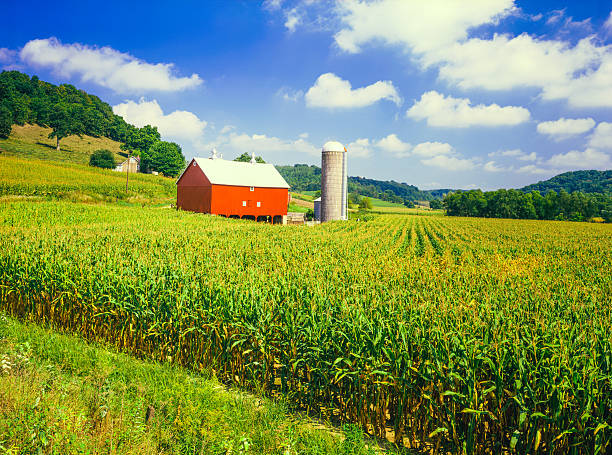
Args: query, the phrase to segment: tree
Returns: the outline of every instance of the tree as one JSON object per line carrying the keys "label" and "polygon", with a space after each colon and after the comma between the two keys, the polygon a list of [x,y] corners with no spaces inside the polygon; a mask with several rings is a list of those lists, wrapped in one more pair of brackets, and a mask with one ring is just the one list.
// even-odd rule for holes
{"label": "tree", "polygon": [[371,210],[372,208],[372,203],[370,198],[369,197],[365,197],[360,201],[359,206],[359,208],[362,209]]}
{"label": "tree", "polygon": [[[251,155],[249,155],[246,151],[239,156],[237,157],[232,161],[245,162],[250,162],[251,160]],[[261,156],[256,156],[254,160],[258,163],[262,163],[262,164],[266,163]]]}
{"label": "tree", "polygon": [[172,142],[158,141],[146,152],[141,153],[141,161],[140,163],[142,172],[148,172],[155,171],[167,176],[176,177],[185,168],[185,158],[179,145]]}
{"label": "tree", "polygon": [[60,149],[60,140],[71,135],[76,135],[80,137],[84,132],[83,124],[81,123],[80,106],[71,106],[64,103],[59,103],[54,106],[53,112],[50,115],[49,125],[53,130],[48,137],[51,138],[56,137],[56,147],[59,152]]}
{"label": "tree", "polygon": [[95,151],[94,151],[90,157],[89,165],[91,166],[108,169],[113,169],[116,165],[115,159],[113,153],[106,149],[100,149]]}
{"label": "tree", "polygon": [[146,125],[141,128],[136,128],[129,124],[124,143],[121,147],[122,150],[133,151],[138,155],[148,152],[156,143],[160,141],[161,137],[156,127],[152,127],[151,125]]}
{"label": "tree", "polygon": [[0,138],[8,138],[10,135],[12,127],[12,116],[10,111],[5,105],[0,105]]}
{"label": "tree", "polygon": [[443,205],[441,201],[437,199],[433,199],[435,200],[430,201],[430,208],[436,210],[443,209]]}

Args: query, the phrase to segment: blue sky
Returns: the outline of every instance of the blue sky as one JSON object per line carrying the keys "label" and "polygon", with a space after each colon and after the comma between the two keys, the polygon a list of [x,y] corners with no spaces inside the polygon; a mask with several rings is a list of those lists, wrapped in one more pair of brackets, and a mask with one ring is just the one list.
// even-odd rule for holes
{"label": "blue sky", "polygon": [[60,2],[50,9],[48,3],[8,1],[4,3],[0,42],[0,68],[17,69],[57,84],[67,82],[101,97],[131,124],[156,124],[165,139],[180,143],[186,156],[207,156],[213,146],[227,159],[251,150],[276,164],[320,163],[320,148],[326,140],[341,140],[349,151],[349,174],[405,182],[424,188],[506,188],[523,186],[571,169],[612,169],[612,7],[608,1],[430,0],[297,0],[178,2]]}

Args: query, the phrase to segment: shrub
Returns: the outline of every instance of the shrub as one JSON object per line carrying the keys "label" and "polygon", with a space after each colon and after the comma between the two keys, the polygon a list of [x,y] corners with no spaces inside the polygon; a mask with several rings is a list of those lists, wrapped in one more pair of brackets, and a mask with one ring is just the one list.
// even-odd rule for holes
{"label": "shrub", "polygon": [[90,157],[89,165],[91,166],[108,169],[116,168],[116,164],[114,156],[112,152],[106,149],[100,149],[95,151],[94,151]]}

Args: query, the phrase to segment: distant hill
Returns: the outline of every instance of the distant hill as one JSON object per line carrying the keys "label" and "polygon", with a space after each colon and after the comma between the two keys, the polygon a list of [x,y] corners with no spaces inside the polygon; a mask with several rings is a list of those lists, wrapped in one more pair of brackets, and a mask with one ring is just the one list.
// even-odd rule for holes
{"label": "distant hill", "polygon": [[[412,202],[421,201],[430,201],[434,199],[441,199],[444,195],[454,190],[447,189],[424,191],[413,185],[392,181],[384,181],[360,177],[352,177],[348,176],[348,192],[355,193],[364,196],[376,198],[386,201],[398,203],[403,203],[407,200]],[[321,168],[315,165],[298,164],[291,166],[275,166],[291,187],[293,191],[315,191],[320,190],[321,172]]]}
{"label": "distant hill", "polygon": [[593,170],[582,170],[580,171],[572,171],[563,173],[544,181],[521,188],[521,191],[526,192],[538,191],[543,194],[552,190],[556,192],[563,190],[570,193],[577,191],[585,193],[612,193],[612,170],[601,171]]}
{"label": "distant hill", "polygon": [[48,138],[51,128],[28,124],[21,126],[12,124],[12,131],[8,139],[0,139],[0,156],[14,156],[24,158],[32,158],[87,165],[92,152],[98,149],[109,149],[115,156],[116,162],[122,162],[128,154],[120,149],[121,143],[104,137],[94,137],[86,135],[79,137],[75,135],[63,139],[62,151],[57,152],[55,145],[55,140]]}

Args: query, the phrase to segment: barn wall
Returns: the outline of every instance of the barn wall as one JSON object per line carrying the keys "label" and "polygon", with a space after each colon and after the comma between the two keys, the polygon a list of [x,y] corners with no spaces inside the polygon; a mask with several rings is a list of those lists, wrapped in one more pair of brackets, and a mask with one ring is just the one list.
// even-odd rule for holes
{"label": "barn wall", "polygon": [[[222,185],[212,185],[211,213],[228,216],[236,215],[241,217],[245,215],[251,215],[256,217],[262,215],[274,216],[287,214],[288,194],[288,189],[284,188],[262,188],[256,187],[251,192],[249,187]],[[243,207],[242,202],[247,200],[247,206]],[[257,207],[257,201],[261,202],[261,207]]]}
{"label": "barn wall", "polygon": [[204,213],[211,213],[211,194],[212,186],[202,171],[198,166],[193,166],[193,160],[177,183],[177,207],[186,210]]}

